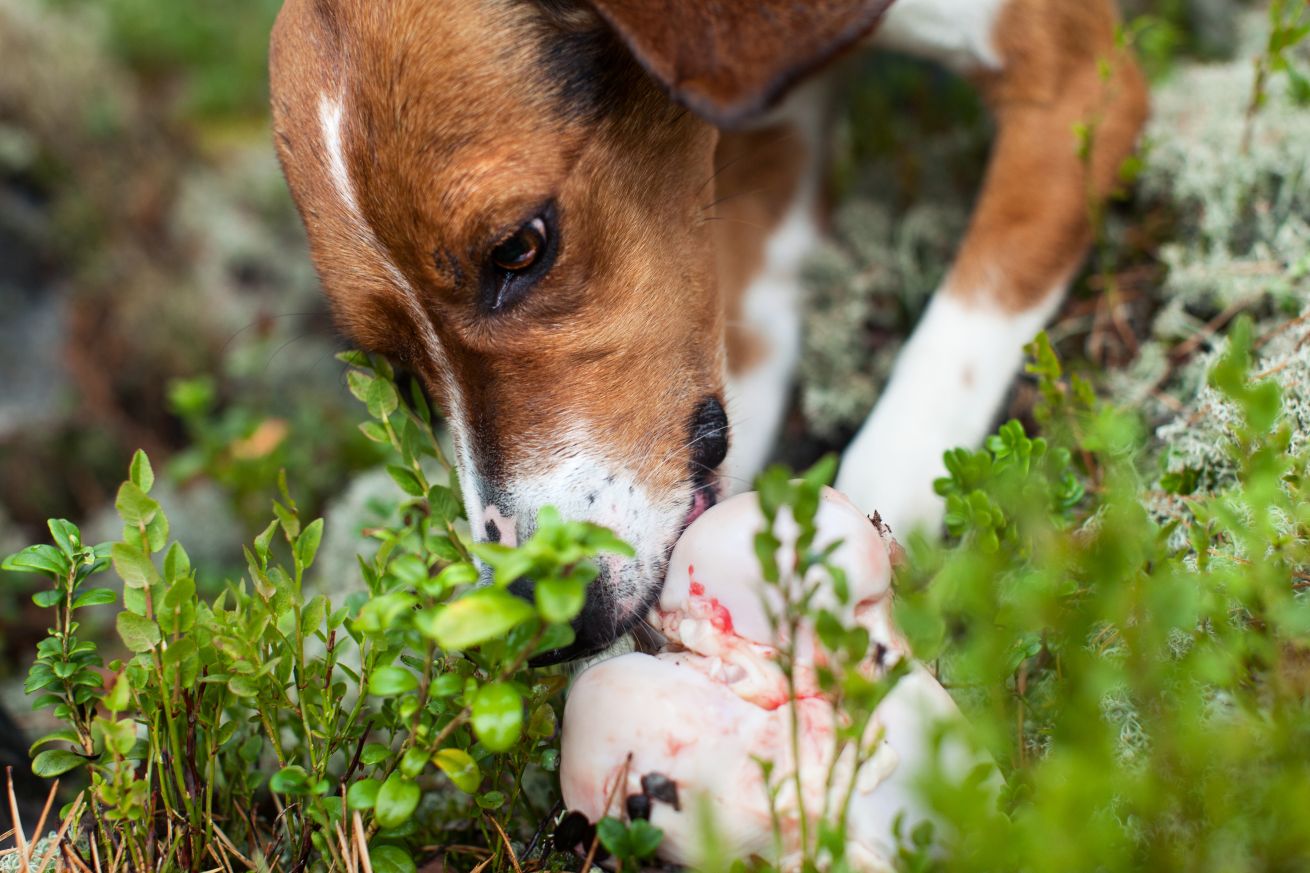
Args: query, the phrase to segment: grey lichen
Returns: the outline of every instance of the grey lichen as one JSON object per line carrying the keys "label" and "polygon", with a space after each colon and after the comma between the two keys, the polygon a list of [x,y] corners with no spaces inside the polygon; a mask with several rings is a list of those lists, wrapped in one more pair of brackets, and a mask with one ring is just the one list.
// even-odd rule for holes
{"label": "grey lichen", "polygon": [[[966,203],[945,185],[928,185],[913,205],[899,210],[885,193],[895,188],[887,177],[893,170],[890,163],[867,168],[855,192],[835,209],[830,237],[808,262],[804,274],[808,296],[800,384],[800,407],[811,432],[827,440],[854,431],[868,414],[887,379],[904,338],[942,278],[967,221]],[[923,145],[945,162],[963,149],[963,136]]]}
{"label": "grey lichen", "polygon": [[[1174,239],[1159,252],[1168,272],[1159,291],[1161,306],[1138,364],[1109,378],[1114,399],[1141,407],[1160,424],[1155,433],[1162,474],[1191,475],[1198,490],[1217,492],[1232,482],[1231,439],[1238,412],[1205,383],[1205,376],[1226,347],[1226,339],[1209,340],[1229,318],[1243,311],[1257,318],[1255,376],[1275,379],[1283,390],[1293,452],[1304,447],[1310,427],[1310,148],[1310,109],[1294,104],[1283,80],[1275,76],[1268,84],[1268,102],[1261,112],[1248,115],[1255,69],[1250,59],[1264,42],[1265,22],[1259,14],[1241,18],[1242,48],[1233,61],[1184,67],[1157,92],[1140,195],[1147,201],[1168,201],[1177,217]],[[1168,370],[1166,351],[1195,337],[1213,347],[1188,357],[1174,370]],[[1156,489],[1150,507],[1162,518],[1181,518],[1186,512],[1181,501]]]}

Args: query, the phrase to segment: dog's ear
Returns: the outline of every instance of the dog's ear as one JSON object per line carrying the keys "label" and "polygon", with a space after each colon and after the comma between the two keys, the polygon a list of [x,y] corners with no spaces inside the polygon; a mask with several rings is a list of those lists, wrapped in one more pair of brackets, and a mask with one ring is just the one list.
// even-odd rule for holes
{"label": "dog's ear", "polygon": [[766,109],[796,80],[818,67],[869,32],[891,0],[589,0],[599,13],[609,22],[645,69],[668,89],[675,100],[714,123],[728,127]]}

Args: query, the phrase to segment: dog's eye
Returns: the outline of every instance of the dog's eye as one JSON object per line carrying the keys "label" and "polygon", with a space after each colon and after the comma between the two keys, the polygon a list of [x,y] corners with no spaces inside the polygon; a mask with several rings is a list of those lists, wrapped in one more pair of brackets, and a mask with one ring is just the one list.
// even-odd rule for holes
{"label": "dog's eye", "polygon": [[486,313],[499,313],[524,297],[539,280],[549,272],[559,250],[560,242],[557,228],[555,206],[551,202],[537,215],[491,247],[486,256],[479,306]]}
{"label": "dog's eye", "polygon": [[523,226],[493,249],[492,254],[492,261],[500,269],[511,272],[519,272],[530,268],[539,261],[546,249],[548,229],[543,217],[538,216]]}

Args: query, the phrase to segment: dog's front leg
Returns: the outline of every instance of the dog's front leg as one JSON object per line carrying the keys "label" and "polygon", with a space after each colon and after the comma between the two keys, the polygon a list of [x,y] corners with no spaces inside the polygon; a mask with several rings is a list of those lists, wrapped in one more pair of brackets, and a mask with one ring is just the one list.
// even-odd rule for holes
{"label": "dog's front leg", "polygon": [[[1091,239],[1090,212],[1111,191],[1146,115],[1145,87],[1134,62],[1115,42],[1116,15],[1111,0],[983,0],[963,5],[957,0],[901,0],[888,16],[880,41],[941,59],[975,81],[997,120],[998,134],[979,201],[954,265],[897,362],[885,394],[845,454],[837,485],[870,512],[876,508],[896,530],[939,522],[944,506],[933,490],[933,480],[945,473],[941,455],[952,446],[975,446],[986,433],[1022,361],[1022,348],[1054,313]],[[987,28],[986,33],[953,32],[952,20],[962,28]],[[1075,130],[1081,125],[1088,131],[1082,145]]]}
{"label": "dog's front leg", "polygon": [[724,301],[728,358],[727,395],[731,432],[730,449],[724,472],[728,491],[745,491],[774,450],[801,352],[803,291],[800,267],[819,239],[817,202],[822,161],[822,130],[828,99],[826,82],[818,79],[800,88],[755,129],[722,134],[717,154],[713,209],[720,292]]}

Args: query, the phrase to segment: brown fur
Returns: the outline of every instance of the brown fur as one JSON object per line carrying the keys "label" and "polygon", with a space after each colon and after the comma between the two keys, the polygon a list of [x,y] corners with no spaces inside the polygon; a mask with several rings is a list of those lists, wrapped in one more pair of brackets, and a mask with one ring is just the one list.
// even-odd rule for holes
{"label": "brown fur", "polygon": [[[436,399],[445,400],[442,375],[421,339],[426,325],[438,336],[469,412],[469,432],[485,474],[495,478],[541,456],[584,421],[606,440],[597,448],[659,490],[677,487],[689,474],[681,452],[692,410],[703,397],[722,394],[722,316],[715,290],[709,225],[697,208],[713,195],[701,185],[711,177],[715,130],[669,102],[645,77],[636,74],[598,122],[576,118],[546,95],[532,39],[507,38],[506,34],[555,25],[528,5],[496,0],[444,4],[423,0],[288,0],[273,36],[272,72],[279,154],[309,231],[314,256],[341,323],[362,345],[400,359],[420,374]],[[559,206],[562,249],[551,273],[513,310],[497,316],[476,313],[473,280],[488,249],[552,197]],[[330,181],[317,111],[321,94],[345,96],[343,142],[359,206],[377,238],[371,241],[351,221]],[[417,325],[387,264],[394,265],[417,295],[423,323]]]}
{"label": "brown fur", "polygon": [[751,280],[758,274],[768,239],[781,223],[795,196],[809,157],[807,146],[796,129],[788,125],[775,125],[748,132],[727,133],[721,137],[715,159],[717,168],[714,235],[719,292],[725,307],[728,369],[736,375],[750,370],[771,352],[766,342],[744,322],[744,295]]}
{"label": "brown fur", "polygon": [[[1002,71],[977,77],[977,83],[998,121],[998,133],[984,185],[948,284],[953,294],[989,296],[1009,311],[1029,310],[1047,296],[1077,268],[1091,239],[1090,210],[1114,189],[1120,165],[1130,152],[1148,111],[1145,82],[1133,59],[1115,43],[1116,14],[1110,1],[1010,0],[998,22],[995,38],[1005,66]],[[1090,162],[1081,159],[1074,126],[1089,123],[1094,129]],[[1102,78],[1102,63],[1110,74]]]}
{"label": "brown fur", "polygon": [[665,85],[675,99],[719,125],[730,126],[748,120],[769,106],[788,86],[851,46],[872,29],[892,0],[685,0],[593,0],[650,74]]}

